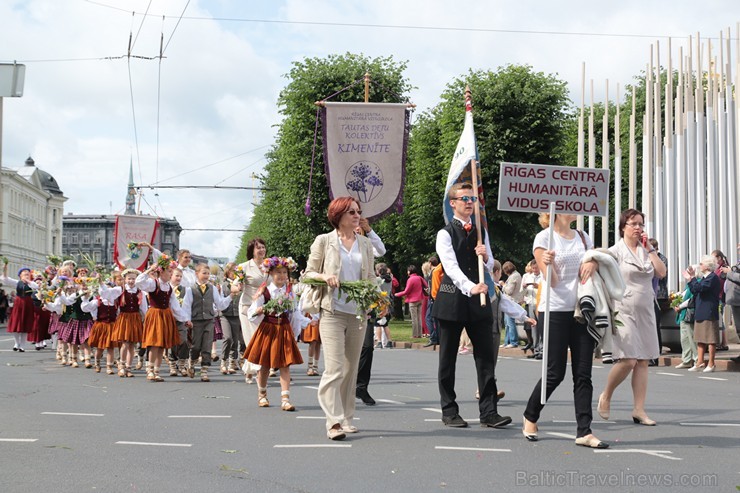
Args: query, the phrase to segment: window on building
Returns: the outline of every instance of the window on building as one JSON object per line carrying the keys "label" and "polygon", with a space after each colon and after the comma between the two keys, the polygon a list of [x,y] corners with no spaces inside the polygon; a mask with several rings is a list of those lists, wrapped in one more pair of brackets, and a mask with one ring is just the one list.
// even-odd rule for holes
{"label": "window on building", "polygon": [[100,251],[94,251],[93,253],[93,257],[94,261],[99,262],[100,262],[102,258],[101,253]]}
{"label": "window on building", "polygon": [[71,243],[73,244],[77,244],[78,242],[78,234],[76,233],[72,233],[71,236]]}
{"label": "window on building", "polygon": [[89,244],[90,242],[90,235],[89,233],[85,233],[82,237],[82,243],[85,244]]}
{"label": "window on building", "polygon": [[172,241],[172,235],[168,233],[168,234],[165,235],[165,243],[171,243]]}
{"label": "window on building", "polygon": [[57,251],[57,236],[55,235],[53,236],[52,237],[52,252],[54,255]]}
{"label": "window on building", "polygon": [[98,245],[102,244],[102,235],[96,234],[95,237],[94,242],[97,246]]}

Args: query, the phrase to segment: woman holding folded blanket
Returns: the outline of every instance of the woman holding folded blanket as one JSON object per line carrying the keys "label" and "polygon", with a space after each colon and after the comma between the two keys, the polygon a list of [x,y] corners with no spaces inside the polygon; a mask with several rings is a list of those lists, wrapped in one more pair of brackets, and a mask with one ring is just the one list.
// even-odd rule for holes
{"label": "woman holding folded blanket", "polygon": [[597,411],[603,419],[609,419],[610,401],[614,391],[630,374],[634,401],[632,415],[634,423],[653,427],[657,423],[647,416],[644,407],[646,397],[649,360],[659,357],[659,348],[654,307],[656,302],[652,282],[654,277],[660,279],[666,276],[666,267],[657,255],[657,251],[647,242],[643,213],[635,209],[627,209],[621,213],[619,229],[622,240],[609,249],[616,257],[627,288],[622,300],[615,303],[616,319],[616,330],[613,335],[613,357],[615,362],[608,375],[606,387],[600,396]]}

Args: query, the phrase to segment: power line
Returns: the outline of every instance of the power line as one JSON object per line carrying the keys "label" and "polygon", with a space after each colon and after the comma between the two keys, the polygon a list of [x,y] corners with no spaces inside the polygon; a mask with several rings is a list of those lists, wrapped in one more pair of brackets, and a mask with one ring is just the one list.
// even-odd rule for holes
{"label": "power line", "polygon": [[[150,185],[149,187],[156,185],[160,183],[184,176],[188,174],[196,172],[222,163],[257,151],[271,146],[267,144],[243,152],[233,156],[228,157],[206,165],[172,176],[156,182]],[[250,165],[250,166],[256,164],[259,160]]]}
{"label": "power line", "polygon": [[182,228],[182,231],[212,231],[233,232],[244,232],[248,230],[246,229],[233,229],[213,228]]}
{"label": "power line", "polygon": [[225,189],[246,190],[269,191],[272,189],[261,187],[235,186],[209,185],[174,185],[170,186],[150,185],[144,186],[135,186],[131,188],[140,190],[145,189]]}
{"label": "power line", "polygon": [[[149,3],[143,16],[137,32],[130,49],[134,49],[133,48],[137,40],[147,16],[148,13],[152,3],[152,0],[149,0]],[[132,11],[132,19],[136,14],[137,13],[133,12]]]}
{"label": "power line", "polygon": [[169,45],[170,42],[182,19],[184,14],[188,7],[190,2],[190,0],[188,0],[180,15],[176,24],[169,38],[162,51],[162,53],[166,50]]}
{"label": "power line", "polygon": [[[255,23],[274,24],[319,26],[342,27],[417,30],[490,33],[513,34],[524,34],[574,36],[603,37],[644,38],[654,39],[659,38],[667,38],[682,39],[688,35],[667,35],[624,33],[606,33],[579,31],[551,31],[484,28],[449,26],[441,26],[398,24],[379,24],[319,21],[296,21],[273,19],[259,19],[228,17],[186,16],[180,16],[180,19],[208,21]],[[84,0],[89,3],[118,11],[129,12],[128,10],[92,0]],[[702,39],[718,39],[720,38],[707,36]],[[155,15],[153,14],[133,14],[138,15]],[[734,41],[737,38],[729,38]]]}

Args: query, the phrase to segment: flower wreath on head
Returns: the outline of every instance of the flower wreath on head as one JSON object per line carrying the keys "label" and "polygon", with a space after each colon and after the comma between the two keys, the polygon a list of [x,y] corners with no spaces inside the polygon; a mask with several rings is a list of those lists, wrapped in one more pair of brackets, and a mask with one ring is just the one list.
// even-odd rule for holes
{"label": "flower wreath on head", "polygon": [[162,254],[157,261],[157,271],[162,271],[168,269],[173,269],[178,266],[177,262],[172,259],[171,257],[166,254]]}
{"label": "flower wreath on head", "polygon": [[294,271],[297,267],[297,263],[290,257],[281,257],[273,256],[265,259],[262,263],[261,267],[264,272],[268,273],[272,270],[276,268],[281,266],[286,268],[290,272]]}

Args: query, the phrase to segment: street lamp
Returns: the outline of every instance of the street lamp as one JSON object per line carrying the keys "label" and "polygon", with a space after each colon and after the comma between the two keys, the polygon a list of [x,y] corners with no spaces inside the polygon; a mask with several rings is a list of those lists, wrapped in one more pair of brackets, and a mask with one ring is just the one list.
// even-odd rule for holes
{"label": "street lamp", "polygon": [[14,63],[10,64],[4,64],[0,63],[0,165],[2,165],[2,153],[3,97],[21,97],[23,94],[25,75],[25,65]]}

